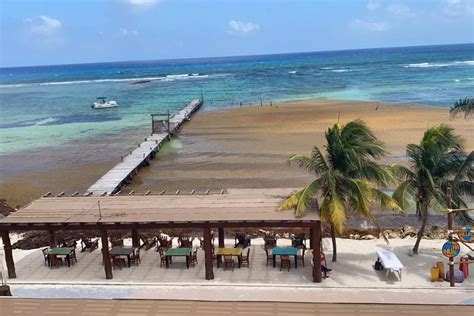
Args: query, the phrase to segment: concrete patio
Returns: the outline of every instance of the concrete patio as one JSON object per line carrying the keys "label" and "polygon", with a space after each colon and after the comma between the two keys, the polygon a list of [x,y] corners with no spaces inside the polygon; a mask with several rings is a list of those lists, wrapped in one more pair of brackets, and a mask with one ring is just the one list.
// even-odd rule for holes
{"label": "concrete patio", "polygon": [[[278,258],[276,267],[266,266],[265,253],[263,249],[263,239],[252,239],[250,258],[250,268],[245,267],[224,271],[222,267],[217,268],[214,261],[215,280],[205,280],[204,254],[203,250],[198,251],[198,265],[187,270],[184,258],[175,258],[169,269],[160,266],[159,254],[153,248],[147,251],[141,250],[141,265],[113,270],[114,279],[110,280],[105,279],[100,247],[92,252],[80,253],[80,247],[76,250],[79,262],[69,268],[65,266],[58,269],[52,269],[44,265],[43,255],[39,249],[31,251],[26,257],[22,250],[14,250],[15,259],[17,278],[9,280],[10,284],[63,284],[168,285],[242,285],[321,288],[343,287],[348,288],[400,288],[411,289],[420,288],[433,289],[450,286],[448,282],[430,282],[430,268],[438,261],[447,262],[440,250],[444,240],[425,240],[421,243],[420,254],[416,256],[408,255],[414,240],[400,239],[392,239],[389,246],[382,239],[370,240],[358,240],[338,239],[338,263],[331,262],[331,240],[324,239],[323,244],[328,261],[328,267],[333,270],[328,278],[319,284],[312,283],[311,264],[311,250],[307,250],[304,268],[299,261],[298,268],[294,270],[294,260],[291,258],[292,266],[289,272],[284,269],[280,272]],[[375,252],[380,249],[388,249],[393,251],[405,266],[401,282],[394,273],[386,276],[385,272],[373,270],[373,265],[376,258]],[[474,277],[470,276],[464,283],[455,286],[465,289],[474,289]],[[290,246],[290,239],[278,239],[278,246]],[[234,241],[226,238],[226,247],[234,247]],[[131,245],[131,240],[126,240],[124,245]],[[195,247],[199,245],[195,239]]]}

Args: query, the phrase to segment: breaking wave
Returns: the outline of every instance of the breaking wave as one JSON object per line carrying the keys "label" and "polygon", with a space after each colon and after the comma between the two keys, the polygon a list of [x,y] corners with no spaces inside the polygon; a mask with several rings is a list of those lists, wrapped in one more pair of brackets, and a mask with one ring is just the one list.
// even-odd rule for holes
{"label": "breaking wave", "polygon": [[336,69],[332,70],[329,71],[336,73],[340,73],[351,72],[351,70],[347,69]]}
{"label": "breaking wave", "polygon": [[474,60],[470,60],[466,61],[457,61],[442,63],[431,63],[427,62],[421,63],[416,63],[401,65],[405,68],[422,68],[441,67],[460,66],[465,65],[470,66],[474,66]]}
{"label": "breaking wave", "polygon": [[120,82],[130,82],[155,81],[169,81],[191,79],[204,78],[208,78],[210,75],[204,75],[197,73],[191,74],[182,74],[151,77],[122,78],[116,79],[98,79],[84,80],[66,81],[50,82],[28,83],[12,84],[0,85],[0,88],[30,87],[35,86],[48,86],[65,85],[84,84],[97,83]]}

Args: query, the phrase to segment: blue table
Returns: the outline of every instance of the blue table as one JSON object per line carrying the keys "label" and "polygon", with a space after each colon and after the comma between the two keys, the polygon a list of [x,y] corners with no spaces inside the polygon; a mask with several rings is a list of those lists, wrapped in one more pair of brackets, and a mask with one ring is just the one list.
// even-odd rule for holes
{"label": "blue table", "polygon": [[295,269],[297,269],[297,257],[298,249],[294,247],[274,247],[273,249],[272,247],[273,263],[273,267],[276,267],[276,257],[277,255],[281,256],[283,255],[294,256],[295,262]]}

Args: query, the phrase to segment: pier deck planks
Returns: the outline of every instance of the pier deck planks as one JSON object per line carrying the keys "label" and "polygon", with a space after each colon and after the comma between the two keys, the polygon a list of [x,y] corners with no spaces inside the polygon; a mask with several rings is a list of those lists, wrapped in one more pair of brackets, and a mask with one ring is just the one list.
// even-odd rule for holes
{"label": "pier deck planks", "polygon": [[[165,141],[171,136],[167,133],[162,133],[158,134],[153,134],[145,139],[143,143],[129,154],[123,158],[121,162],[115,166],[104,175],[86,191],[90,192],[94,195],[100,195],[104,194],[109,195],[113,194],[121,188],[126,181],[130,181],[133,176],[138,172],[138,168],[149,161],[159,150],[164,141]],[[172,134],[178,130],[183,123],[190,119],[191,115],[195,113],[202,105],[202,99],[194,99],[185,107],[170,119],[170,129]]]}

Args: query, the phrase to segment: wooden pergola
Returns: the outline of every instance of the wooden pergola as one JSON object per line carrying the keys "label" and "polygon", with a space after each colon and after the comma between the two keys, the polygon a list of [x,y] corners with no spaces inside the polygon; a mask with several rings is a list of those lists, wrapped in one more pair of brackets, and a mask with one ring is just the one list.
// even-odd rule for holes
{"label": "wooden pergola", "polygon": [[233,189],[224,194],[198,195],[168,195],[77,197],[44,197],[36,200],[24,208],[0,220],[0,228],[4,244],[5,257],[9,278],[15,278],[16,274],[9,234],[10,231],[30,231],[35,230],[48,231],[50,236],[50,247],[56,246],[56,232],[64,230],[76,230],[80,231],[93,230],[101,231],[102,251],[106,279],[113,279],[108,246],[108,230],[132,230],[132,245],[139,246],[139,231],[154,229],[168,229],[179,228],[202,229],[204,240],[205,266],[205,278],[209,280],[214,279],[212,253],[211,229],[218,229],[218,239],[219,247],[224,247],[224,230],[231,228],[264,227],[281,228],[285,227],[309,229],[311,247],[313,251],[313,266],[312,273],[314,282],[321,282],[321,224],[317,209],[308,209],[303,217],[295,218],[292,211],[277,211],[278,206],[294,191],[290,189]]}

